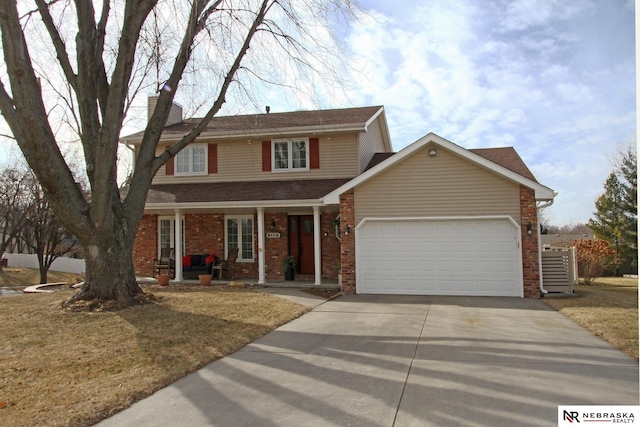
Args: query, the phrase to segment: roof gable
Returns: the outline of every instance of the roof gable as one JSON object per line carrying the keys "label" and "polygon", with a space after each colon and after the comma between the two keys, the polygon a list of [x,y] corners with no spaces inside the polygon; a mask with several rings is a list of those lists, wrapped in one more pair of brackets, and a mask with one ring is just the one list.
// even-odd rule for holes
{"label": "roof gable", "polygon": [[553,200],[554,196],[553,190],[538,183],[533,175],[512,147],[493,149],[482,149],[468,150],[461,147],[433,133],[429,133],[420,139],[394,155],[383,160],[360,175],[325,196],[324,200],[326,204],[339,204],[339,195],[371,179],[402,160],[418,151],[426,145],[430,143],[440,146],[469,161],[494,173],[506,179],[535,190],[537,200]]}

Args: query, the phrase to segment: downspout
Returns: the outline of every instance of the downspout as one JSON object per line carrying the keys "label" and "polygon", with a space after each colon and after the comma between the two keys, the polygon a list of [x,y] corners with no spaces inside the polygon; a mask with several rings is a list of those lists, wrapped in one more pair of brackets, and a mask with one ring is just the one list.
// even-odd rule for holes
{"label": "downspout", "polygon": [[[540,290],[542,294],[546,294],[549,292],[544,289],[543,277],[542,260],[541,234],[540,225],[538,221],[537,231],[538,245],[539,271],[539,284]],[[537,215],[538,219],[541,210],[551,206],[554,202],[554,199],[552,199],[546,203],[536,207],[537,211]],[[554,197],[558,194],[554,193]]]}
{"label": "downspout", "polygon": [[121,146],[122,144],[123,146],[131,151],[131,173],[126,177],[128,178],[134,174],[135,170],[135,166],[136,160],[135,156],[136,152],[135,151],[135,147],[131,145],[126,141],[125,142],[121,142]]}

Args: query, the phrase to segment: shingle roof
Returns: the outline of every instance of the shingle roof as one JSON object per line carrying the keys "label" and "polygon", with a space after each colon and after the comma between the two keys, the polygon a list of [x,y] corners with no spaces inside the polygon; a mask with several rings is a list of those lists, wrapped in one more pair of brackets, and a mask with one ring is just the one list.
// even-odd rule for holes
{"label": "shingle roof", "polygon": [[471,149],[469,151],[495,163],[518,174],[535,182],[538,182],[535,177],[518,154],[513,147],[501,147],[499,148],[493,148]]}
{"label": "shingle roof", "polygon": [[372,168],[383,161],[395,154],[396,153],[390,152],[383,152],[381,153],[375,153],[367,165],[365,169],[365,171],[366,171]]}
{"label": "shingle roof", "polygon": [[[179,203],[203,203],[253,201],[307,200],[319,199],[350,180],[346,179],[331,179],[309,180],[281,181],[226,182],[216,183],[191,183],[169,184],[157,184],[151,186],[147,196],[146,204]],[[126,194],[125,188],[122,192],[123,198]]]}
{"label": "shingle roof", "polygon": [[[383,106],[370,106],[366,107],[291,112],[214,117],[205,129],[202,134],[222,134],[234,132],[257,133],[276,133],[285,129],[294,128],[318,126],[338,128],[347,125],[365,125]],[[163,136],[172,136],[184,135],[199,123],[201,119],[188,119],[180,123],[165,127],[163,131]],[[128,140],[135,140],[142,138],[143,132],[139,132],[122,138]]]}

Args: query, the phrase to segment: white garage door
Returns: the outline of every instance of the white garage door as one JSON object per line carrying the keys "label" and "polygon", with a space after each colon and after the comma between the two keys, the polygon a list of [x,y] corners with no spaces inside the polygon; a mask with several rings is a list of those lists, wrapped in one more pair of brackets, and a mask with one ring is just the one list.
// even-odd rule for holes
{"label": "white garage door", "polygon": [[518,233],[514,223],[506,218],[449,220],[423,219],[365,220],[358,227],[356,234],[356,280],[358,293],[381,294],[447,295],[499,296],[522,296],[522,279],[520,263]]}

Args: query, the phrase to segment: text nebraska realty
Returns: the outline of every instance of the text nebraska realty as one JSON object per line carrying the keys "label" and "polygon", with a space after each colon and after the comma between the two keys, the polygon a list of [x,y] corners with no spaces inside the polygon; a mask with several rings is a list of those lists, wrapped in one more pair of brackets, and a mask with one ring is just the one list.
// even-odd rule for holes
{"label": "text nebraska realty", "polygon": [[572,422],[597,422],[626,423],[635,424],[635,417],[633,412],[585,412],[581,413],[572,411],[568,411],[564,410],[564,420]]}

